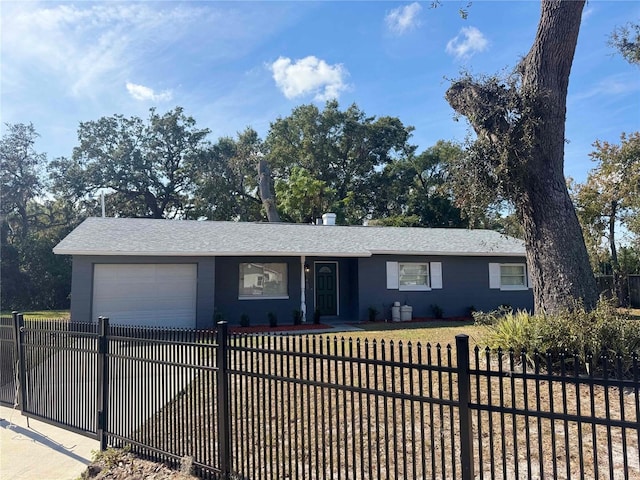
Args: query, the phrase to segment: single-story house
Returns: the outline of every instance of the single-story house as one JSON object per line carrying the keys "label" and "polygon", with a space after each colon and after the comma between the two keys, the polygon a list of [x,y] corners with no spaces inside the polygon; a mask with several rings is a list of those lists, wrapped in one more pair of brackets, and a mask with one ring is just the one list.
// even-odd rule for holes
{"label": "single-story house", "polygon": [[98,316],[108,316],[113,324],[209,328],[217,315],[236,325],[242,315],[248,316],[251,324],[267,324],[269,312],[276,315],[280,324],[292,323],[294,311],[303,312],[306,321],[312,321],[315,312],[323,318],[350,321],[368,319],[369,308],[377,310],[379,319],[391,319],[391,307],[397,302],[411,306],[413,317],[431,317],[438,308],[446,317],[467,315],[470,309],[491,310],[501,305],[533,310],[533,298],[528,279],[525,249],[522,241],[489,230],[356,226],[336,226],[329,215],[322,225],[115,218],[88,218],[54,248],[55,254],[72,255],[71,321],[96,321]]}

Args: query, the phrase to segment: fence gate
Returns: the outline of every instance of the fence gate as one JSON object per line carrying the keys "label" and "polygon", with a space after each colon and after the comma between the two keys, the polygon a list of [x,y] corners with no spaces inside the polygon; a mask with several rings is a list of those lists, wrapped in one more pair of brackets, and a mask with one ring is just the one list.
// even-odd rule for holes
{"label": "fence gate", "polygon": [[23,414],[92,438],[97,438],[98,354],[98,338],[97,325],[90,323],[75,323],[51,320],[24,320],[22,315],[14,314],[14,336],[17,340],[19,402]]}
{"label": "fence gate", "polygon": [[0,404],[6,405],[12,407],[14,406],[17,400],[17,394],[16,390],[17,384],[16,378],[17,374],[17,360],[18,356],[16,347],[14,331],[14,321],[12,317],[0,317]]}

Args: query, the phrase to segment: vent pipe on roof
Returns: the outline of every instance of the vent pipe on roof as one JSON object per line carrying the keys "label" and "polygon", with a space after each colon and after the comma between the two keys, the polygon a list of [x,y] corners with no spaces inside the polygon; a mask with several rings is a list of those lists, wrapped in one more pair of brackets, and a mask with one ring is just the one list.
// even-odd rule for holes
{"label": "vent pipe on roof", "polygon": [[335,213],[326,213],[322,215],[323,226],[324,225],[335,225],[336,215]]}

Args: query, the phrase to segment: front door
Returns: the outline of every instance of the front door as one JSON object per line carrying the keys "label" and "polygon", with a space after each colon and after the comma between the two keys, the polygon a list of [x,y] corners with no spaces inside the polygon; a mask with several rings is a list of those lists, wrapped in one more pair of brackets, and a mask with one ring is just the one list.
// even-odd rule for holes
{"label": "front door", "polygon": [[337,284],[337,262],[331,262],[321,263],[319,262],[315,264],[315,280],[316,302],[316,308],[321,315],[334,316],[338,314],[337,307],[338,303],[337,299],[338,295]]}

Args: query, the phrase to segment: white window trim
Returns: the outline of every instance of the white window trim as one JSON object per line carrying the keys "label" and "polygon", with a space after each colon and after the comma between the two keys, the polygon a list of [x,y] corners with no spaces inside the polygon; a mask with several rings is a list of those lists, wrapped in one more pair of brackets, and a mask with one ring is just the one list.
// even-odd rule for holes
{"label": "white window trim", "polygon": [[285,300],[289,299],[289,296],[265,296],[259,295],[261,296],[255,295],[250,296],[244,295],[239,295],[237,300]]}
{"label": "white window trim", "polygon": [[[489,289],[498,289],[502,291],[525,291],[529,289],[528,273],[526,263],[489,263]],[[516,266],[523,267],[524,273],[524,285],[502,285],[501,276],[501,268],[504,266]]]}

